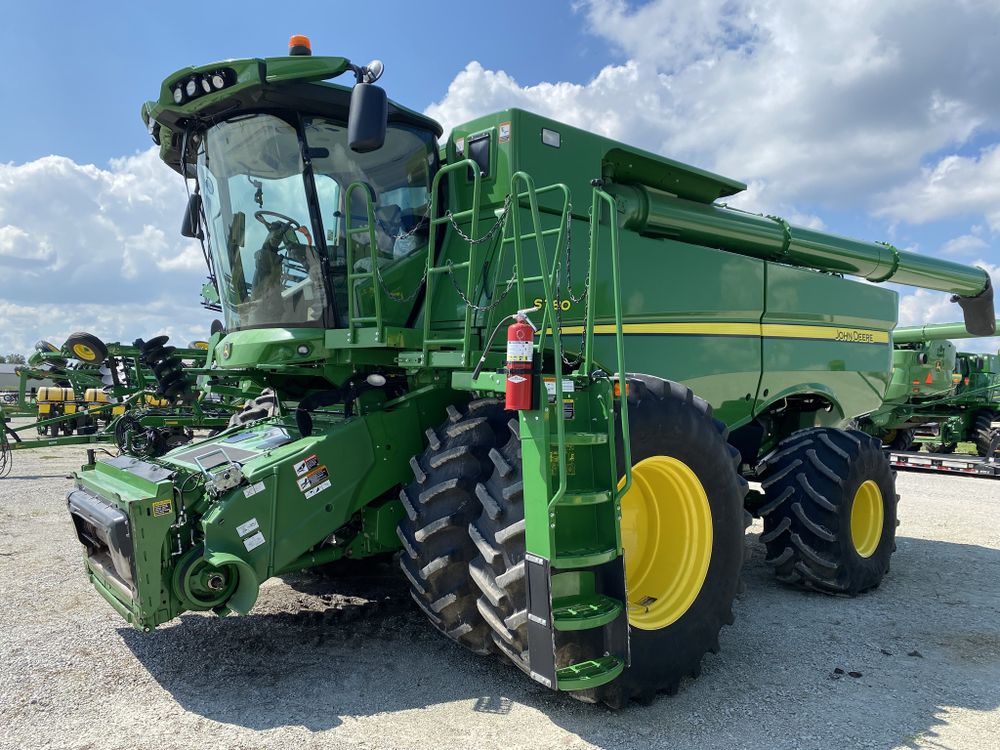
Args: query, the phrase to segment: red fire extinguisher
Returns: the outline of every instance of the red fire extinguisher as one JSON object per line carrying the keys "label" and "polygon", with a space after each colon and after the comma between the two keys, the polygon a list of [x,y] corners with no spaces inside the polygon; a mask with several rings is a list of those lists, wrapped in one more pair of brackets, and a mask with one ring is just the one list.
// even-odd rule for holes
{"label": "red fire extinguisher", "polygon": [[505,409],[510,410],[530,410],[532,406],[533,389],[532,380],[532,364],[535,328],[526,314],[537,308],[518,311],[514,316],[515,322],[508,326],[506,364],[506,398]]}

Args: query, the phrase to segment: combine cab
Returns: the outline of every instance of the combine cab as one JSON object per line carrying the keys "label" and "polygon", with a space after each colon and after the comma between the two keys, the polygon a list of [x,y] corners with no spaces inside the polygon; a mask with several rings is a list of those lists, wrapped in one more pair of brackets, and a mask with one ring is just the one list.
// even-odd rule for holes
{"label": "combine cab", "polygon": [[[254,379],[268,389],[229,430],[156,458],[104,460],[81,470],[68,503],[96,590],[131,624],[147,631],[190,610],[249,613],[266,578],[340,560],[397,555],[416,603],[443,635],[479,653],[498,654],[547,687],[614,706],[675,689],[719,643],[720,628],[731,620],[751,511],[763,515],[769,562],[784,583],[850,596],[876,587],[889,568],[897,504],[891,471],[877,439],[844,426],[881,406],[890,377],[897,294],[844,276],[915,285],[956,294],[974,334],[993,333],[992,291],[985,271],[797,227],[715,203],[744,189],[741,183],[523,111],[505,110],[460,126],[444,139],[438,123],[392,102],[375,83],[383,66],[309,55],[307,40],[296,38],[288,56],[220,62],[177,71],[142,114],[165,162],[193,184],[183,232],[204,239],[226,327],[212,343],[213,372]],[[747,493],[748,477],[762,481],[763,493]],[[353,86],[327,82],[344,74]]]}

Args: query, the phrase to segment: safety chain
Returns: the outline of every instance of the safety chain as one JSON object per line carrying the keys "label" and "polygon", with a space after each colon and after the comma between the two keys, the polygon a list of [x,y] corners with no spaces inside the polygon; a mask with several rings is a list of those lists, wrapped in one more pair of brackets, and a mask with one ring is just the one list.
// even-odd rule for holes
{"label": "safety chain", "polygon": [[427,278],[427,272],[426,267],[420,279],[414,288],[412,292],[407,295],[391,291],[386,285],[381,273],[381,269],[376,262],[374,271],[380,287],[387,297],[396,302],[408,302],[414,299],[421,291]]}
{"label": "safety chain", "polygon": [[[577,297],[574,293],[572,287],[571,259],[572,251],[572,221],[573,207],[571,202],[568,202],[566,215],[567,217],[565,265],[566,279],[568,296],[572,303],[579,304],[583,302],[588,296],[591,280],[592,268],[588,268],[587,274],[585,279],[583,292]],[[557,283],[557,287],[562,285]]]}
{"label": "safety chain", "polygon": [[[408,302],[414,299],[422,290],[427,277],[426,266],[423,274],[411,293],[407,295],[388,289],[381,273],[381,269],[376,262],[373,270],[382,291],[388,298],[397,303]],[[410,237],[428,222],[430,208],[430,202],[428,202],[426,210],[418,223],[408,231],[394,235],[390,232],[380,219],[376,215],[376,224],[393,242]]]}
{"label": "safety chain", "polygon": [[[492,239],[500,228],[504,226],[512,204],[511,196],[507,195],[505,199],[503,208],[495,223],[485,235],[477,239],[465,234],[454,218],[450,210],[445,214],[449,222],[459,236],[471,245],[477,245]],[[412,292],[405,296],[388,289],[381,274],[381,269],[375,264],[374,274],[378,281],[381,289],[390,299],[396,302],[408,302],[415,298],[422,289],[427,278],[427,271],[426,267],[419,281]],[[516,279],[516,274],[511,277],[503,293],[491,305],[481,306],[474,304],[460,288],[454,276],[452,265],[449,261],[448,268],[448,274],[456,291],[462,300],[470,307],[477,311],[489,311],[496,307],[507,295]],[[376,222],[386,234],[397,240],[412,236],[419,228],[425,224],[429,216],[430,204],[427,211],[418,224],[407,232],[394,236],[389,234],[382,222],[376,218]]]}
{"label": "safety chain", "polygon": [[481,237],[477,239],[465,234],[454,218],[453,214],[450,210],[446,211],[445,215],[455,231],[461,238],[471,245],[477,245],[490,240],[505,223],[512,205],[512,198],[509,193],[505,198],[503,208],[494,225]]}
{"label": "safety chain", "polygon": [[426,224],[429,217],[430,205],[428,204],[427,210],[416,225],[408,231],[393,235],[381,220],[376,215],[376,225],[381,228],[385,235],[394,241],[408,238],[417,232],[420,228]]}
{"label": "safety chain", "polygon": [[[513,287],[516,280],[516,268],[503,291],[490,303],[486,305],[478,305],[470,300],[464,291],[460,288],[454,274],[453,265],[449,260],[448,267],[448,275],[457,294],[467,306],[477,312],[488,312],[496,308],[508,295]],[[486,264],[484,262],[484,272],[486,268]]]}
{"label": "safety chain", "polygon": [[[453,263],[449,261],[447,265],[448,275],[456,292],[465,305],[477,312],[489,312],[499,306],[509,294],[516,281],[517,272],[515,268],[503,291],[489,303],[485,305],[478,305],[469,298],[467,294],[459,285],[455,276]],[[505,198],[503,207],[494,225],[480,238],[474,238],[466,234],[455,220],[450,210],[445,214],[456,233],[470,245],[478,245],[491,240],[495,237],[498,231],[505,227],[512,205],[512,197],[509,193]],[[485,278],[488,266],[488,260],[484,260],[482,276]]]}

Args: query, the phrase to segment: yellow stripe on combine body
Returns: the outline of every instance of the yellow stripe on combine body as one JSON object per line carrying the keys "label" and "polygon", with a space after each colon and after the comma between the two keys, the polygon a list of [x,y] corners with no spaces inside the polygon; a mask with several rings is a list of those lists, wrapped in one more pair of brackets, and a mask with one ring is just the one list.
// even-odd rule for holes
{"label": "yellow stripe on combine body", "polygon": [[[825,340],[850,343],[889,344],[889,332],[870,329],[798,324],[720,323],[705,322],[701,323],[623,323],[623,334],[693,335],[757,337]],[[615,333],[615,326],[611,324],[594,325],[594,333],[600,335]],[[583,334],[583,325],[565,326],[562,332],[567,335]]]}

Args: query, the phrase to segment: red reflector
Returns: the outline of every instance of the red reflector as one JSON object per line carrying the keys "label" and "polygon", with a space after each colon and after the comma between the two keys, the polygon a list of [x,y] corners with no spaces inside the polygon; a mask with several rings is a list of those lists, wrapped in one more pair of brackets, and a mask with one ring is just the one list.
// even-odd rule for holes
{"label": "red reflector", "polygon": [[927,384],[932,384],[933,380],[933,374],[929,372],[928,373],[925,380],[926,385]]}

